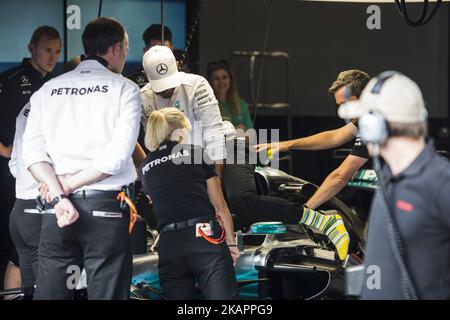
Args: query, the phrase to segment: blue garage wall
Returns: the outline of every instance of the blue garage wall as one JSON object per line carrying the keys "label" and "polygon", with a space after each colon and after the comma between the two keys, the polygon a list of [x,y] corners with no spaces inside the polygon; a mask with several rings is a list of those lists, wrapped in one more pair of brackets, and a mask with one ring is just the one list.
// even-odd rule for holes
{"label": "blue garage wall", "polygon": [[[23,57],[29,56],[27,45],[33,31],[37,26],[45,24],[53,26],[63,35],[63,26],[65,22],[63,18],[63,0],[1,0],[0,5],[0,38],[4,41],[0,53],[0,72],[20,62]],[[102,15],[113,17],[120,21],[128,31],[130,43],[126,69],[130,70],[140,65],[143,51],[142,33],[151,23],[160,23],[160,0],[103,0]],[[67,54],[68,58],[83,53],[81,38],[83,28],[93,19],[97,17],[99,1],[87,0],[69,0],[67,5],[78,5],[81,10],[81,30],[68,30],[68,50]],[[185,0],[165,0],[164,12],[164,23],[171,29],[174,36],[173,40],[175,48],[185,48]],[[64,53],[62,53],[59,62],[63,61]]]}
{"label": "blue garage wall", "polygon": [[54,26],[62,35],[63,27],[63,1],[57,0],[2,0],[0,3],[0,39],[2,39],[2,46],[0,50],[0,63],[16,63],[24,57],[29,56],[27,47],[33,31],[40,25],[47,25]]}

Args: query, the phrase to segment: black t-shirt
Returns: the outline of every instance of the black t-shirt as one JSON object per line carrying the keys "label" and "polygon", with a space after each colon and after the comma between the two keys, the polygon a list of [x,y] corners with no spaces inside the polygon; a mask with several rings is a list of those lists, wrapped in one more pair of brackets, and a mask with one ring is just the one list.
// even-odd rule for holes
{"label": "black t-shirt", "polygon": [[[0,142],[5,146],[12,145],[14,139],[16,118],[24,106],[29,102],[31,95],[35,92],[47,81],[54,77],[49,73],[44,77],[36,70],[32,66],[29,59],[25,58],[20,65],[11,69],[4,71],[0,76]],[[9,160],[0,156],[0,172],[8,174],[9,170],[7,164]]]}
{"label": "black t-shirt", "polygon": [[15,130],[15,120],[22,108],[29,102],[31,95],[39,89],[46,81],[50,80],[53,76],[52,74],[48,74],[44,77],[36,70],[32,66],[30,63],[30,59],[23,59],[22,64],[6,71],[0,75],[0,141],[7,146],[12,144],[13,142]]}
{"label": "black t-shirt", "polygon": [[359,137],[357,137],[355,141],[352,149],[350,153],[352,155],[367,159],[371,159],[370,158],[367,148],[362,142],[361,138]]}
{"label": "black t-shirt", "polygon": [[175,142],[171,141],[161,144],[158,149],[149,153],[144,162],[140,168],[139,173],[144,192],[149,195],[153,202],[158,229],[168,224],[176,222],[209,215],[214,216],[215,212],[207,194],[206,180],[216,176],[214,164],[208,157],[201,147],[192,145],[178,144]]}
{"label": "black t-shirt", "polygon": [[[406,252],[406,262],[418,292],[420,299],[450,299],[450,162],[438,156],[430,140],[426,147],[412,163],[400,174],[393,176],[388,166],[384,166],[383,175],[387,190],[388,201],[399,230]],[[363,299],[404,299],[401,282],[400,272],[394,257],[386,222],[385,213],[386,208],[382,203],[382,199],[378,191],[373,201],[370,216],[368,238],[366,249],[365,264],[367,270],[363,284]]]}
{"label": "black t-shirt", "polygon": [[139,70],[126,75],[126,77],[135,83],[141,88],[143,88],[149,81],[147,76],[144,71],[145,70]]}
{"label": "black t-shirt", "polygon": [[[355,140],[353,147],[350,153],[352,155],[367,159],[370,159],[370,155],[369,155],[367,147],[363,144],[362,140],[358,135]],[[359,130],[357,121],[353,122],[352,122]]]}

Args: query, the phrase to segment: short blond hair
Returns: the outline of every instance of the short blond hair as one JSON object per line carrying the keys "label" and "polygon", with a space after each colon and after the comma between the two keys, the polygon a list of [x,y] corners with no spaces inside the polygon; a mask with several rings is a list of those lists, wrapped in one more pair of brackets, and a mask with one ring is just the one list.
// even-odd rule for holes
{"label": "short blond hair", "polygon": [[151,151],[155,151],[162,142],[170,140],[182,142],[184,136],[181,134],[177,134],[177,130],[191,130],[191,125],[188,119],[184,115],[184,114],[174,107],[167,108],[164,108],[160,110],[154,111],[151,114],[147,124],[147,128],[145,138],[145,146]]}

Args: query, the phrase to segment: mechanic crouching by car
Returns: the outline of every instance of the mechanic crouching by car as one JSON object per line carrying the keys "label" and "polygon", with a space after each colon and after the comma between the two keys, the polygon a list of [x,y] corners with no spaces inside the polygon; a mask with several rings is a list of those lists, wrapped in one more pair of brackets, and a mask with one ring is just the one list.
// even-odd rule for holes
{"label": "mechanic crouching by car", "polygon": [[236,131],[233,125],[227,121],[223,121],[223,129],[227,142],[227,157],[222,176],[223,187],[229,204],[238,227],[248,227],[252,224],[262,221],[279,221],[289,224],[295,224],[300,223],[325,233],[333,244],[340,260],[344,261],[347,257],[350,238],[341,215],[335,213],[321,212],[298,205],[282,198],[258,194],[255,175],[256,161],[256,150],[249,147],[248,142],[245,138],[236,138]]}
{"label": "mechanic crouching by car", "polygon": [[233,222],[221,190],[220,181],[215,172],[214,162],[210,159],[201,147],[187,144],[183,144],[191,129],[190,121],[177,108],[165,108],[151,113],[147,127],[145,140],[146,146],[150,151],[140,170],[140,177],[145,193],[150,196],[153,202],[160,238],[158,251],[159,259],[159,279],[165,296],[169,299],[194,299],[196,281],[205,299],[238,299],[238,289],[233,266],[239,255],[234,236]]}
{"label": "mechanic crouching by car", "polygon": [[360,137],[368,144],[369,153],[374,157],[375,168],[379,168],[378,151],[385,163],[378,175],[379,188],[372,203],[365,259],[366,273],[363,284],[362,299],[450,299],[450,162],[438,155],[431,139],[427,139],[427,113],[421,91],[417,84],[407,77],[397,72],[387,71],[372,79],[363,92],[359,101],[351,102],[342,105],[339,110],[340,117],[347,119],[359,118]]}

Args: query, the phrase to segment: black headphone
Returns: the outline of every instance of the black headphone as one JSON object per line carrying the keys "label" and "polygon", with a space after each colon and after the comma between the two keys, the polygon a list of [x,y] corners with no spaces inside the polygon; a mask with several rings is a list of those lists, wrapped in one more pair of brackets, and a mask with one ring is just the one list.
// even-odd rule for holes
{"label": "black headphone", "polygon": [[[372,111],[367,114],[361,117],[358,122],[359,134],[360,137],[365,144],[370,143],[379,145],[385,142],[389,135],[389,125],[382,114],[376,111]],[[395,75],[401,75],[401,73],[394,71],[385,71],[378,75],[375,79],[376,81],[371,90],[371,93],[379,95],[382,88],[385,82],[389,79]]]}
{"label": "black headphone", "polygon": [[[369,113],[361,117],[358,122],[359,131],[359,135],[365,144],[370,143],[376,145],[380,145],[384,143],[389,136],[390,132],[389,124],[386,120],[382,113],[377,111],[370,111]],[[402,73],[395,71],[385,71],[378,75],[375,79],[376,81],[371,90],[371,94],[379,95],[384,84],[387,80],[396,75],[403,75]],[[424,122],[428,120],[428,114],[425,108],[422,109]]]}

